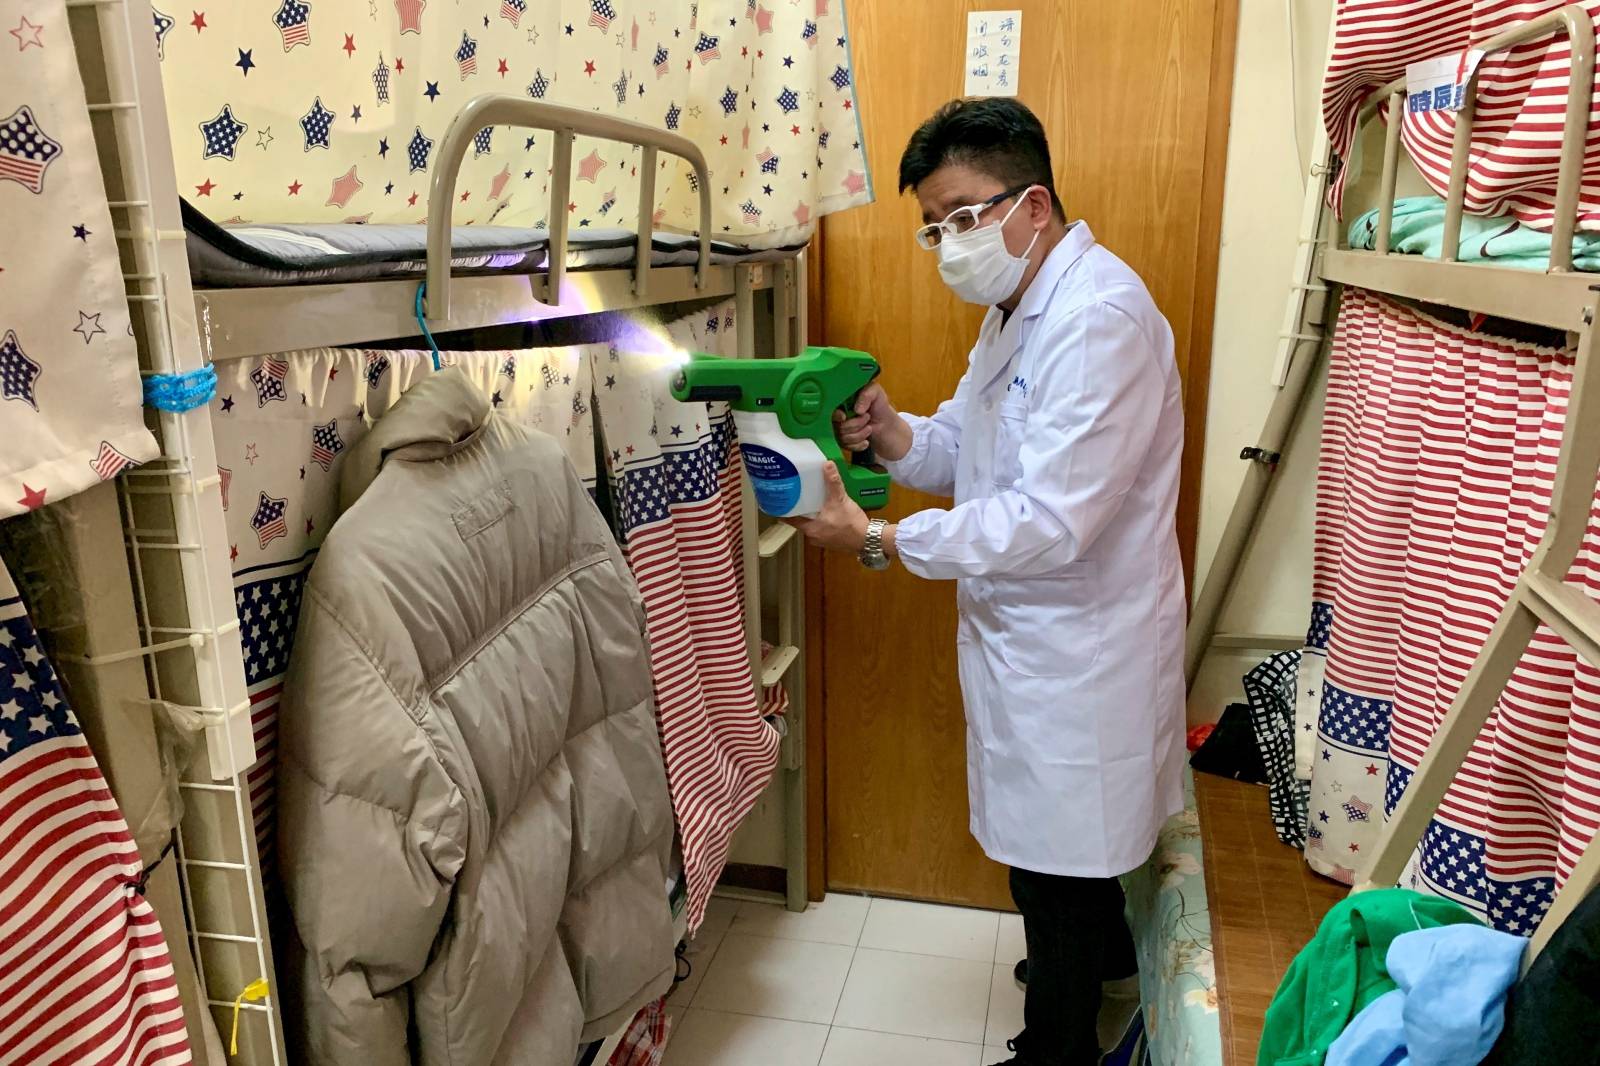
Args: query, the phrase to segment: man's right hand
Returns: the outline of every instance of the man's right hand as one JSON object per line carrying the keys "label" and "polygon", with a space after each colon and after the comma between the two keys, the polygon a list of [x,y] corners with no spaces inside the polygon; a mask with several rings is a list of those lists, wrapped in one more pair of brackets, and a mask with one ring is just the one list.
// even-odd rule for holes
{"label": "man's right hand", "polygon": [[891,462],[903,458],[910,450],[913,438],[911,427],[893,407],[881,385],[874,383],[860,391],[854,406],[855,415],[848,417],[841,410],[834,413],[837,434],[842,447],[857,453],[871,444],[877,457]]}

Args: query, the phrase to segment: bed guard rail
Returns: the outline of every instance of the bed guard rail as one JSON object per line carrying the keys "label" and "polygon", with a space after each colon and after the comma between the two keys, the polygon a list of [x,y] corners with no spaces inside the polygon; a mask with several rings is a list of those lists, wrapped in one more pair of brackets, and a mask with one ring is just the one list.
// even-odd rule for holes
{"label": "bed guard rail", "polygon": [[[1571,57],[1554,210],[1549,270],[1556,273],[1572,271],[1572,240],[1575,230],[1594,84],[1595,30],[1593,18],[1584,7],[1574,4],[1517,25],[1472,47],[1486,58],[1552,34],[1568,38]],[[1359,114],[1358,131],[1387,103],[1388,116],[1380,186],[1379,215],[1374,254],[1388,255],[1392,233],[1401,131],[1407,96],[1404,76],[1377,90]],[[1442,262],[1458,262],[1472,132],[1476,116],[1477,88],[1482,66],[1481,59],[1466,81],[1462,105],[1456,113],[1441,254]],[[1346,234],[1338,236],[1340,248],[1345,245]]]}
{"label": "bed guard rail", "polygon": [[551,302],[559,302],[568,254],[568,213],[566,209],[572,181],[572,151],[575,137],[582,135],[636,145],[642,149],[634,283],[636,294],[645,295],[649,287],[658,153],[665,152],[688,161],[696,176],[700,203],[699,247],[696,287],[704,288],[710,263],[712,214],[708,167],[703,153],[691,139],[634,121],[507,95],[483,94],[469,100],[451,122],[439,147],[438,163],[431,181],[427,227],[426,316],[431,321],[444,321],[449,317],[452,249],[452,218],[459,167],[479,131],[490,126],[506,126],[550,131],[555,134],[549,211],[548,290]]}

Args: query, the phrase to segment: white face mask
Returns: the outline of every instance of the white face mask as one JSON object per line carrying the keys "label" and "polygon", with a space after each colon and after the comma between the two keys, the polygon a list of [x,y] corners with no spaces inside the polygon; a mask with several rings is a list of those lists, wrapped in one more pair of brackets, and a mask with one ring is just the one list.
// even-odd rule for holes
{"label": "white face mask", "polygon": [[1029,263],[1028,256],[1037,240],[1038,230],[1021,257],[1011,255],[1006,247],[1002,227],[1024,200],[1020,197],[1003,219],[993,224],[978,227],[961,234],[944,234],[938,246],[940,275],[960,299],[974,304],[993,305],[1005,300],[1015,292]]}

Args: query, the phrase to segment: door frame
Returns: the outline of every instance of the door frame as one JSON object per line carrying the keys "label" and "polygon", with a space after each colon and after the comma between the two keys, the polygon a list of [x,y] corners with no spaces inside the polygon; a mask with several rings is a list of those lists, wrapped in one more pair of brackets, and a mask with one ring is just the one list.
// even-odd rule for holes
{"label": "door frame", "polygon": [[[1199,497],[1203,468],[1215,306],[1239,16],[1239,0],[1216,0],[1197,247],[1194,266],[1196,281],[1191,317],[1191,347],[1184,387],[1185,436],[1177,514],[1177,527],[1186,589],[1192,587],[1199,516]],[[807,546],[805,575],[807,751],[807,895],[819,903],[828,889],[827,826],[826,717],[824,643],[821,625],[825,607],[822,551]],[[826,250],[827,218],[822,218],[807,251],[808,344],[832,343],[825,331],[826,315],[822,265]]]}

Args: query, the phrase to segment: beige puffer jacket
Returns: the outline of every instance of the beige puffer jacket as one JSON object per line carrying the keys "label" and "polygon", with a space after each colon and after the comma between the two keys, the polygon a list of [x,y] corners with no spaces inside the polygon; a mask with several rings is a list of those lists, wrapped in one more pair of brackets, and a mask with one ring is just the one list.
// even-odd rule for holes
{"label": "beige puffer jacket", "polygon": [[342,517],[330,532],[308,582],[280,719],[278,856],[295,940],[280,958],[286,988],[285,1021],[298,1063],[385,1066],[405,1064],[572,1066],[580,1041],[602,1037],[671,985],[674,946],[666,888],[673,824],[654,714],[642,605],[615,542],[556,441],[500,418],[464,374],[448,369],[411,390],[347,456],[341,477]]}

